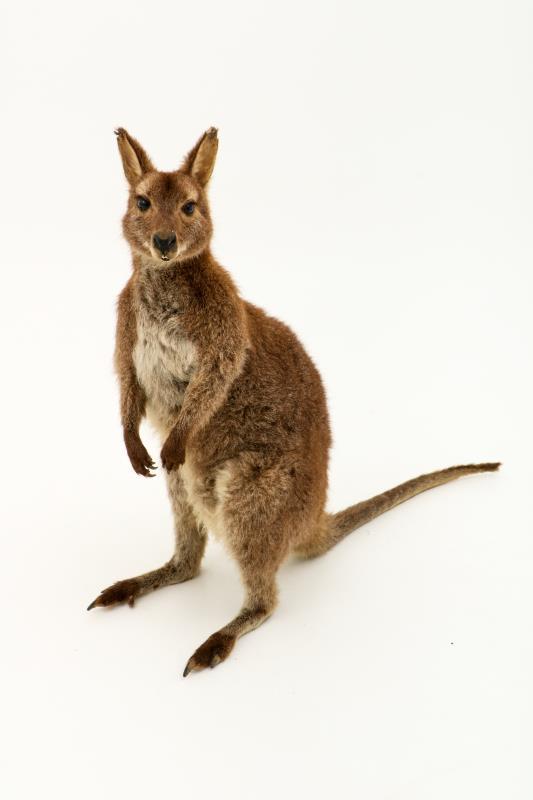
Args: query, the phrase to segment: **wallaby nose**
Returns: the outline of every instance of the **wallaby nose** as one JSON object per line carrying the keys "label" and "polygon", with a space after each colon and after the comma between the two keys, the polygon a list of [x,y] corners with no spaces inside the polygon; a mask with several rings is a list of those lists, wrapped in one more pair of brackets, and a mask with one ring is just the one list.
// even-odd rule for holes
{"label": "wallaby nose", "polygon": [[168,234],[167,233],[163,234],[153,234],[153,241],[154,247],[158,249],[161,253],[163,255],[167,254],[176,244],[176,237],[175,233]]}

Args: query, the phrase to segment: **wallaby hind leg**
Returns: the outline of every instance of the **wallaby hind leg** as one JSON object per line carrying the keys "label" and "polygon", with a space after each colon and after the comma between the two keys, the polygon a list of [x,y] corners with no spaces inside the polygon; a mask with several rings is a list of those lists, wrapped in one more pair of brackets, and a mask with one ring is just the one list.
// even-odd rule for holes
{"label": "wallaby hind leg", "polygon": [[223,498],[223,507],[220,511],[226,544],[238,564],[245,590],[244,604],[236,617],[206,640],[195,652],[187,663],[184,674],[215,666],[227,658],[239,637],[258,627],[272,614],[277,602],[276,574],[288,551],[291,537],[296,521],[292,504],[293,498],[287,478],[289,467],[282,461],[274,463],[256,454],[247,454],[226,468]]}
{"label": "wallaby hind leg", "polygon": [[177,470],[167,474],[167,485],[175,522],[175,552],[171,559],[159,568],[135,577],[117,582],[101,592],[99,596],[89,605],[88,610],[98,606],[110,606],[126,602],[132,607],[137,597],[161,587],[187,581],[198,574],[206,543],[206,532],[203,526],[198,523],[187,501],[182,482]]}
{"label": "wallaby hind leg", "polygon": [[277,602],[277,590],[275,580],[275,574],[259,575],[254,569],[243,573],[243,580],[246,590],[245,601],[240,611],[234,619],[222,628],[213,634],[199,647],[188,661],[183,674],[185,678],[192,671],[199,671],[209,667],[213,667],[225,660],[229,655],[239,637],[258,627],[272,614]]}

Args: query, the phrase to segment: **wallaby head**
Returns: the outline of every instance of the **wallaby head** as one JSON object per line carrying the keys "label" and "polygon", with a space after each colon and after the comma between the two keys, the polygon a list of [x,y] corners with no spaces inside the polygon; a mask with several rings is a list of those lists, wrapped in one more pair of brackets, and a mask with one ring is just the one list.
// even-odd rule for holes
{"label": "wallaby head", "polygon": [[206,188],[213,170],[218,146],[217,131],[214,127],[206,131],[186,157],[181,168],[173,172],[158,172],[141,145],[122,128],[118,128],[116,134],[124,171],[130,187],[128,206],[123,222],[124,235],[133,251],[155,266],[164,267],[172,263],[199,255],[209,244],[212,233],[212,226],[207,199]]}

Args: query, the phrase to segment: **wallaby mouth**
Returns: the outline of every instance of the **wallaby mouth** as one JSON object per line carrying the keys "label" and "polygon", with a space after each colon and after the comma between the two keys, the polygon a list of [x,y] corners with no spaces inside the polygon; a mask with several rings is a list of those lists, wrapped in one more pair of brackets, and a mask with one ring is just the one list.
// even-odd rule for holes
{"label": "wallaby mouth", "polygon": [[152,245],[152,246],[148,243],[146,243],[146,249],[149,253],[152,261],[160,265],[162,261],[165,265],[166,264],[174,260],[179,254],[179,248],[172,249],[171,251],[163,252],[157,248]]}

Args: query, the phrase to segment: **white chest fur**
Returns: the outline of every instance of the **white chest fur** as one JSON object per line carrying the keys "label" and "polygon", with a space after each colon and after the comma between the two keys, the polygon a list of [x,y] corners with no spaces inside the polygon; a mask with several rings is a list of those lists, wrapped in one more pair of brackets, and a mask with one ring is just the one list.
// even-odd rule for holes
{"label": "white chest fur", "polygon": [[133,355],[134,365],[138,379],[146,394],[149,408],[156,417],[156,421],[167,427],[167,420],[171,420],[179,410],[188,384],[194,373],[197,361],[196,349],[192,342],[185,337],[180,330],[176,318],[165,319],[161,317],[157,318],[141,307],[138,314],[137,327],[137,340]]}

